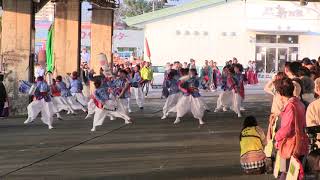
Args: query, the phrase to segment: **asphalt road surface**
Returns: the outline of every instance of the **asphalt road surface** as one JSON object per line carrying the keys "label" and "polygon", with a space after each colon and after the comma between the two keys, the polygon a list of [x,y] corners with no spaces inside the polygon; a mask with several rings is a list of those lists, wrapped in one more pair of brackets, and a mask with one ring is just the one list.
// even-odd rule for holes
{"label": "asphalt road surface", "polygon": [[[119,119],[114,121],[106,120],[103,126],[97,128],[97,132],[91,133],[92,120],[84,120],[85,114],[74,115],[64,115],[65,121],[57,121],[54,125],[55,129],[50,130],[38,120],[32,124],[24,125],[25,117],[5,119],[0,120],[0,176],[35,162],[30,166],[21,169],[0,179],[25,180],[65,180],[82,179],[121,180],[142,179],[153,180],[160,179],[166,180],[177,179],[182,180],[186,179],[195,180],[217,179],[236,180],[262,180],[273,179],[272,175],[247,176],[242,174],[239,162],[239,134],[243,119],[238,119],[233,112],[222,113],[213,113],[216,97],[204,97],[205,101],[213,110],[205,114],[204,120],[208,123],[200,129],[196,120],[190,115],[184,117],[179,125],[173,125],[174,117],[164,120],[160,119],[162,115],[161,111],[164,100],[156,99],[148,99],[144,110],[140,112],[132,100],[132,106],[135,112],[131,114],[135,124],[125,126],[123,121]],[[250,95],[245,103],[246,110],[243,115],[255,115],[263,128],[267,128],[267,121],[270,108],[270,98],[264,95]],[[79,143],[92,138],[96,138],[82,144]],[[65,151],[64,150],[77,144],[79,145]]]}

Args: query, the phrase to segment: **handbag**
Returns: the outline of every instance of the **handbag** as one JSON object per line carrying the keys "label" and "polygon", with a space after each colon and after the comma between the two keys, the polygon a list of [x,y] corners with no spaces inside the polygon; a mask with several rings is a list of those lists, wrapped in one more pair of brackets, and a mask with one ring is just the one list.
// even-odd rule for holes
{"label": "handbag", "polygon": [[295,127],[295,132],[294,136],[285,138],[280,144],[279,149],[280,155],[282,158],[289,159],[293,156],[299,157],[302,154],[299,152],[301,148],[301,140],[303,136],[301,135],[298,124],[297,118],[295,113],[296,111],[295,106],[293,106],[294,117]]}

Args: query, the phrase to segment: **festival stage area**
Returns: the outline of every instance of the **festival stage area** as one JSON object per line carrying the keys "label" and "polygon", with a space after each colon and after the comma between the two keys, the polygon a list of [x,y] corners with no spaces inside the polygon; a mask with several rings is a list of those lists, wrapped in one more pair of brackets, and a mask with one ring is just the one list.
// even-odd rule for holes
{"label": "festival stage area", "polygon": [[[80,114],[75,116],[65,115],[65,121],[57,121],[54,125],[55,129],[50,130],[38,120],[32,124],[23,125],[25,118],[0,119],[0,171],[1,175],[41,159],[42,161],[0,179],[17,180],[88,180],[92,179],[109,180],[129,180],[133,179],[142,180],[166,180],[177,179],[204,180],[211,179],[240,180],[257,179],[262,180],[273,179],[272,175],[246,176],[241,173],[239,161],[239,134],[243,118],[239,120],[234,113],[213,113],[217,97],[204,97],[205,100],[213,111],[206,113],[204,120],[208,123],[204,126],[199,128],[196,120],[190,115],[184,117],[179,125],[173,125],[174,117],[161,121],[161,111],[164,100],[156,99],[147,99],[144,111],[137,110],[136,103],[132,99],[132,106],[136,112],[131,114],[135,123],[131,125],[124,125],[121,119],[113,121],[106,120],[103,126],[98,128],[96,132],[90,132],[92,125],[92,120],[84,120],[85,114]],[[261,95],[249,95],[245,104],[246,110],[244,115],[255,115],[263,128],[267,127],[268,116],[270,109],[270,97]],[[94,137],[97,138],[66,151],[61,152],[65,149]],[[48,159],[45,158],[59,152],[61,153]]]}

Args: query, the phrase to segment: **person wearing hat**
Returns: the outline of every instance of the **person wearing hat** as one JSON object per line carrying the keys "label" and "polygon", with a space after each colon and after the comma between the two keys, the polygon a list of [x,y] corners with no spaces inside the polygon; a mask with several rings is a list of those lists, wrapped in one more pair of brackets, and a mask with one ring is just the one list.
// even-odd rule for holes
{"label": "person wearing hat", "polygon": [[4,113],[5,103],[7,103],[7,94],[6,89],[3,83],[4,77],[4,75],[2,74],[0,74],[0,118],[2,118],[6,115]]}

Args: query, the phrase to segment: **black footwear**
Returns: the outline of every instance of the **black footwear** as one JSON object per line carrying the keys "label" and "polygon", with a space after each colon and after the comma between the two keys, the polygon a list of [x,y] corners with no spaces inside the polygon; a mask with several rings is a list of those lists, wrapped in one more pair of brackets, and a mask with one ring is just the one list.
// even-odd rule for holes
{"label": "black footwear", "polygon": [[144,108],[145,107],[140,107],[140,110],[143,110]]}

